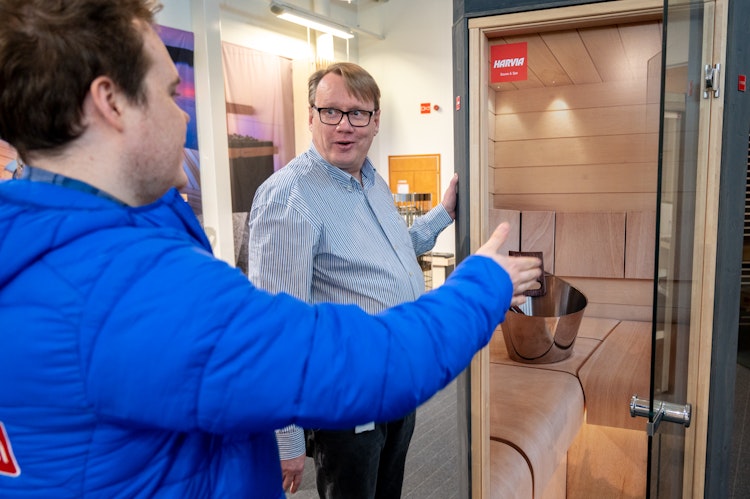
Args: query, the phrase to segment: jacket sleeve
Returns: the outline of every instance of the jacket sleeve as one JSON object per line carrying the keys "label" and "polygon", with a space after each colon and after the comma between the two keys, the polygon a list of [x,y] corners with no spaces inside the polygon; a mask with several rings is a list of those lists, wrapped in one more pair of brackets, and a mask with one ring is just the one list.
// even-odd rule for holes
{"label": "jacket sleeve", "polygon": [[293,423],[303,427],[344,428],[367,422],[391,420],[410,412],[453,379],[468,364],[476,351],[485,345],[510,304],[512,285],[506,272],[489,258],[472,255],[459,266],[442,286],[418,299],[371,317],[355,306],[321,304],[313,307],[285,294],[272,295],[254,288],[240,271],[196,248],[172,247],[154,248],[150,241],[129,249],[127,260],[114,262],[140,271],[98,287],[96,312],[85,319],[87,344],[81,354],[89,399],[101,417],[143,426],[218,433],[270,431]]}

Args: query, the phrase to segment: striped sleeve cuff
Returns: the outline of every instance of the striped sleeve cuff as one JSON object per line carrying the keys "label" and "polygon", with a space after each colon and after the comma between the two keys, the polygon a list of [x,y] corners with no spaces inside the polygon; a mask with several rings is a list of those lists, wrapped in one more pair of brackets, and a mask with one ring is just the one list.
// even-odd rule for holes
{"label": "striped sleeve cuff", "polygon": [[303,429],[295,425],[290,425],[276,431],[276,436],[280,459],[285,460],[293,459],[305,454],[305,439]]}
{"label": "striped sleeve cuff", "polygon": [[414,223],[409,229],[409,233],[413,243],[416,255],[420,255],[431,250],[434,246],[438,235],[447,227],[453,223],[453,220],[443,205],[439,204],[423,215],[417,218]]}

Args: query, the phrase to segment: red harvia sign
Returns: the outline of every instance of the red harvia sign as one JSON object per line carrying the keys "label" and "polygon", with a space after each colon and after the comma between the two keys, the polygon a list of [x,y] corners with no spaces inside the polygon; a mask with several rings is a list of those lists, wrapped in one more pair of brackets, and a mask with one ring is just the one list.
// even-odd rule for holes
{"label": "red harvia sign", "polygon": [[490,47],[490,83],[497,83],[527,80],[528,59],[527,58],[527,42],[520,42],[518,43],[494,45]]}
{"label": "red harvia sign", "polygon": [[20,476],[20,469],[13,453],[9,437],[2,422],[0,422],[0,475],[4,475],[14,477]]}

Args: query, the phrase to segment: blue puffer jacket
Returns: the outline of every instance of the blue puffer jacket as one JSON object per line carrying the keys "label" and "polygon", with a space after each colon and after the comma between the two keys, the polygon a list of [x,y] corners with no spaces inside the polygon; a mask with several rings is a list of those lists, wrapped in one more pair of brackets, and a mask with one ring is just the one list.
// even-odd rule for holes
{"label": "blue puffer jacket", "polygon": [[271,296],[251,286],[241,272],[214,258],[196,218],[175,190],[145,208],[127,208],[90,194],[49,184],[20,180],[0,183],[0,420],[5,431],[0,457],[0,497],[169,497],[284,498],[273,430],[295,422],[304,427],[343,428],[374,420],[390,420],[408,413],[453,379],[488,340],[510,303],[511,285],[508,275],[490,259],[475,256],[467,259],[437,291],[371,318],[354,306],[307,305],[284,295]]}

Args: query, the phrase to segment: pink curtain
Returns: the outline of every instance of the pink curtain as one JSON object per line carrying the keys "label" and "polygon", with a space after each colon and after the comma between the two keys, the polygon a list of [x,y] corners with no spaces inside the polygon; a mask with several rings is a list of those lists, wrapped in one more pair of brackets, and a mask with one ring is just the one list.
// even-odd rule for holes
{"label": "pink curtain", "polygon": [[228,105],[227,122],[229,134],[251,137],[260,141],[271,141],[278,152],[274,156],[274,171],[280,169],[294,157],[294,122],[292,75],[292,64],[291,60],[252,49],[223,42],[223,60],[226,100]]}

